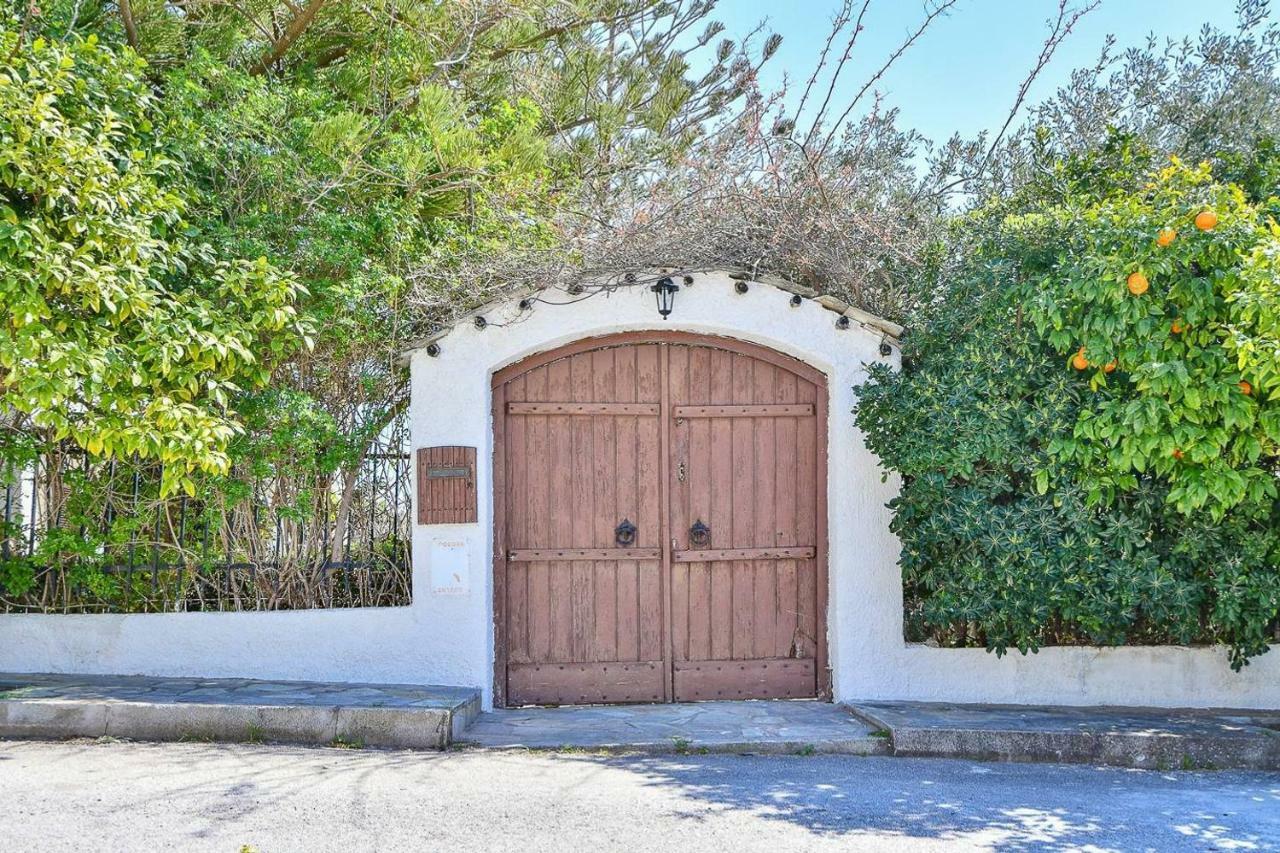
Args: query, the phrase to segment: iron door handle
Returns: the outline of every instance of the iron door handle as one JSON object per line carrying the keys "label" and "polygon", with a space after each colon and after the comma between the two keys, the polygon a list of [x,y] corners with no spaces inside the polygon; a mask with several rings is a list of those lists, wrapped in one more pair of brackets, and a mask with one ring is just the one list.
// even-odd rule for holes
{"label": "iron door handle", "polygon": [[711,530],[700,518],[689,528],[689,538],[691,545],[698,547],[702,547],[709,544]]}
{"label": "iron door handle", "polygon": [[637,527],[627,519],[625,518],[615,527],[615,541],[619,546],[626,547],[633,545],[636,539]]}

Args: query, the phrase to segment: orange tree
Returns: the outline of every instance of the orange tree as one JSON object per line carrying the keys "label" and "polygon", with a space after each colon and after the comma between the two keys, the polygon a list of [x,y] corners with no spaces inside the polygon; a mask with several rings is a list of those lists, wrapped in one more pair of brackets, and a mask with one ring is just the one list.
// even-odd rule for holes
{"label": "orange tree", "polygon": [[860,390],[858,421],[871,447],[902,481],[893,523],[901,545],[907,637],[950,645],[983,645],[998,652],[1059,644],[1219,643],[1237,669],[1274,640],[1280,612],[1280,507],[1276,495],[1280,437],[1280,351],[1275,182],[1277,158],[1265,144],[1250,161],[1189,168],[1176,162],[1162,169],[1133,141],[1116,137],[1100,149],[1052,164],[1018,195],[957,220],[952,265],[938,275],[940,297],[915,320],[904,342],[902,371],[872,367],[873,381]]}
{"label": "orange tree", "polygon": [[[1250,202],[1241,186],[1214,182],[1208,163],[1191,169],[1176,161],[1140,189],[1088,203],[1063,205],[1049,212],[1047,228],[1061,237],[1062,252],[1054,265],[1014,287],[1037,332],[1061,353],[1068,353],[1091,391],[1071,430],[1050,440],[1051,465],[1037,472],[1037,485],[1043,492],[1054,478],[1069,478],[1085,486],[1090,502],[1111,502],[1119,492],[1136,488],[1142,476],[1153,476],[1170,485],[1168,499],[1181,513],[1207,513],[1219,521],[1235,507],[1273,503],[1277,493],[1276,463],[1280,445],[1280,231],[1265,205]],[[1026,220],[1006,223],[1011,230],[1029,226]]]}

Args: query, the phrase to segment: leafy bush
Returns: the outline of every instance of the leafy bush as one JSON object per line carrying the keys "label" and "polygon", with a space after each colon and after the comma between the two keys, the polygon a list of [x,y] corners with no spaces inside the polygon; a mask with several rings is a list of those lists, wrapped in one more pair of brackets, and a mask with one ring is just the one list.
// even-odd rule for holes
{"label": "leafy bush", "polygon": [[0,409],[18,431],[40,432],[56,442],[68,437],[94,455],[143,457],[165,463],[165,490],[193,488],[192,471],[224,472],[230,465],[225,448],[239,425],[226,411],[233,393],[268,380],[271,360],[294,348],[306,330],[292,307],[302,287],[266,261],[219,258],[192,238],[183,216],[182,181],[155,126],[156,100],[142,76],[142,63],[128,51],[113,51],[93,37],[25,43],[17,21],[0,20],[0,153]]}
{"label": "leafy bush", "polygon": [[[858,422],[887,468],[904,476],[893,526],[901,540],[908,637],[1026,652],[1047,644],[1223,643],[1234,668],[1266,650],[1280,616],[1280,505],[1275,498],[1280,455],[1280,354],[1276,289],[1280,234],[1268,212],[1275,200],[1252,198],[1237,184],[1215,182],[1208,166],[1149,169],[1150,154],[1126,139],[1113,138],[1102,151],[1076,156],[1045,170],[1046,182],[956,223],[959,263],[904,344],[902,373],[878,366],[861,393]],[[1207,208],[1218,214],[1215,228],[1200,231],[1193,220]],[[1137,296],[1127,286],[1133,272],[1144,273],[1148,288]],[[1168,227],[1179,232],[1169,245],[1158,245],[1157,234]]]}
{"label": "leafy bush", "polygon": [[[1055,476],[1081,482],[1094,502],[1137,487],[1139,477],[1149,473],[1170,484],[1169,500],[1184,514],[1206,509],[1217,521],[1235,506],[1270,504],[1277,498],[1275,463],[1280,442],[1280,228],[1247,200],[1240,186],[1213,183],[1208,164],[1192,170],[1175,161],[1138,193],[1126,193],[1094,203],[1068,203],[1051,212],[1046,226],[1062,248],[1056,263],[1041,275],[1029,275],[1014,291],[1038,333],[1061,354],[1084,352],[1084,377],[1091,391],[1070,435],[1057,436],[1050,444]],[[1040,489],[1048,488],[1050,470],[1039,472]]]}

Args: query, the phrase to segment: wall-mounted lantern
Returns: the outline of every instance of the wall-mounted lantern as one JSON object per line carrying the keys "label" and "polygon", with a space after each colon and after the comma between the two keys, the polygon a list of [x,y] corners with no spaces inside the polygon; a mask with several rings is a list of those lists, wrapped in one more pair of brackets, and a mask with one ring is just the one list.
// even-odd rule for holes
{"label": "wall-mounted lantern", "polygon": [[664,320],[672,313],[676,294],[679,290],[679,286],[669,277],[664,277],[651,286],[650,290],[655,293],[659,313]]}

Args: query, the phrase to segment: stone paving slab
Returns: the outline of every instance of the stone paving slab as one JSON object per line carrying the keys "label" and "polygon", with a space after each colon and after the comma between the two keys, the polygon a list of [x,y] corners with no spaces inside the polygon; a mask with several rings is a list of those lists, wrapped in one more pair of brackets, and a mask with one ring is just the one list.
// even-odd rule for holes
{"label": "stone paving slab", "polygon": [[331,743],[337,741],[379,746],[439,749],[447,747],[474,720],[481,707],[477,690],[443,686],[272,681],[241,679],[161,678],[134,676],[0,674],[0,737],[29,737],[46,738],[111,736],[143,740],[265,740],[298,743]]}
{"label": "stone paving slab", "polygon": [[859,715],[891,732],[893,754],[1012,761],[1052,761],[1156,769],[1235,769],[1280,770],[1280,711],[1151,709],[1106,707],[1001,706],[903,702],[868,702],[852,706]]}
{"label": "stone paving slab", "polygon": [[817,701],[777,700],[769,701],[725,701],[652,705],[628,705],[501,709],[481,714],[462,740],[474,746],[495,749],[575,749],[653,752],[703,752],[888,754],[888,740],[842,706]]}

